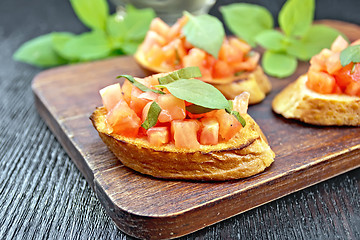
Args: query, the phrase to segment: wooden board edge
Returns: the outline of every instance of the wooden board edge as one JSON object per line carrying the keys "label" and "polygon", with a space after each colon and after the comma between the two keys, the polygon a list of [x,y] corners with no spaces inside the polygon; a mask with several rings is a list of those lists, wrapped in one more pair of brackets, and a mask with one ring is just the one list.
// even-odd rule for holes
{"label": "wooden board edge", "polygon": [[[46,124],[60,143],[72,160],[72,161],[85,178],[90,185],[94,191],[94,175],[90,173],[92,173],[92,171],[86,162],[81,154],[75,146],[70,138],[66,135],[65,131],[61,127],[59,123],[54,116],[47,107],[45,102],[41,98],[37,91],[36,87],[34,84],[36,77],[32,83],[32,88],[34,97],[34,101],[37,111]],[[74,161],[75,158],[79,161]]]}
{"label": "wooden board edge", "polygon": [[255,188],[251,188],[233,195],[228,196],[205,204],[195,208],[177,214],[157,217],[151,216],[142,216],[125,211],[118,207],[106,194],[99,184],[95,180],[94,189],[97,196],[108,214],[120,230],[131,236],[143,239],[171,239],[183,236],[194,232],[239,214],[303,189],[344,173],[357,168],[360,166],[360,148],[356,148],[346,154],[334,156],[310,166],[284,175],[269,182],[265,182]]}

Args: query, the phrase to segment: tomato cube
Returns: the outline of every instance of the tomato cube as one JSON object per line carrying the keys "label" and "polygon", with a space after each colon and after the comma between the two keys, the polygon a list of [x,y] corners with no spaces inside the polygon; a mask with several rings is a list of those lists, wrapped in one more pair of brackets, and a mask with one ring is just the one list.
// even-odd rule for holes
{"label": "tomato cube", "polygon": [[308,79],[306,83],[307,87],[319,93],[324,94],[332,94],[336,83],[334,77],[324,72],[320,72],[311,70],[310,69],[307,75],[308,75]]}
{"label": "tomato cube", "polygon": [[158,118],[159,122],[169,122],[173,120],[181,120],[185,118],[186,117],[185,104],[184,100],[179,99],[174,96],[170,94],[163,94],[158,97],[157,102],[160,107],[162,110],[160,113]]}
{"label": "tomato cube", "polygon": [[197,134],[200,128],[200,123],[196,120],[175,120],[171,122],[171,130],[173,134],[174,142],[176,147],[182,148],[197,149],[200,147],[200,143],[199,143],[197,138]]}
{"label": "tomato cube", "polygon": [[147,138],[150,144],[154,146],[160,146],[168,143],[170,138],[169,135],[170,137],[169,131],[167,127],[151,127],[153,128],[149,128],[146,133],[147,133]]}
{"label": "tomato cube", "polygon": [[204,145],[214,145],[218,143],[219,127],[219,125],[218,121],[214,118],[202,118],[200,121],[202,125],[201,131],[200,134],[200,143]]}
{"label": "tomato cube", "polygon": [[241,123],[232,115],[228,114],[225,110],[217,110],[216,113],[216,118],[219,123],[219,133],[222,139],[226,141],[230,140],[230,139],[238,133],[242,127]]}
{"label": "tomato cube", "polygon": [[117,84],[113,84],[104,88],[99,91],[101,96],[104,107],[109,111],[115,107],[118,102],[122,99],[123,99],[121,88],[119,83],[115,83]]}
{"label": "tomato cube", "polygon": [[247,112],[249,99],[250,97],[250,93],[246,92],[243,92],[235,97],[233,101],[233,109],[238,112],[239,112],[240,115],[245,115]]}
{"label": "tomato cube", "polygon": [[120,100],[116,106],[106,115],[106,118],[107,122],[111,128],[113,133],[121,135],[128,137],[136,137],[138,133],[141,124],[141,120],[140,119],[134,111],[128,105],[125,100]]}

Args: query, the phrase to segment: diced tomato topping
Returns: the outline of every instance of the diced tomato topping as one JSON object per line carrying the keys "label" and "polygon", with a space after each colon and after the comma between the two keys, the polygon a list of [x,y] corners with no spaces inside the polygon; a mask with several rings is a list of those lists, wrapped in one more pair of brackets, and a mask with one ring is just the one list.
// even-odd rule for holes
{"label": "diced tomato topping", "polygon": [[151,101],[151,100],[144,98],[140,97],[143,93],[141,90],[136,87],[133,87],[131,92],[131,96],[130,105],[129,103],[130,108],[134,110],[137,115],[140,116],[142,115],[143,109],[147,103]]}
{"label": "diced tomato topping", "polygon": [[331,94],[333,91],[335,84],[335,78],[332,76],[324,72],[313,71],[309,71],[308,74],[308,79],[306,83],[307,87],[319,93],[326,94]]}
{"label": "diced tomato topping", "polygon": [[169,143],[170,137],[169,131],[167,127],[153,127],[149,129],[148,129],[146,133],[147,133],[148,140],[151,145],[156,146],[160,146]]}
{"label": "diced tomato topping", "polygon": [[181,29],[184,27],[188,20],[188,17],[186,16],[181,17],[183,18],[178,19],[176,23],[170,28],[170,30],[167,35],[170,41],[180,36],[181,32]]}
{"label": "diced tomato topping", "polygon": [[155,45],[158,46],[164,46],[166,43],[166,39],[162,36],[156,32],[154,31],[149,30],[147,33],[143,43],[142,42],[142,46],[141,46],[143,50],[147,50],[151,49],[151,47]]}
{"label": "diced tomato topping", "polygon": [[115,84],[113,84],[104,88],[99,91],[101,96],[104,107],[109,111],[114,108],[119,101],[123,98],[119,82]]}
{"label": "diced tomato topping", "polygon": [[256,52],[251,52],[250,56],[246,57],[244,61],[242,62],[231,63],[231,65],[235,71],[235,72],[244,71],[251,71],[255,69],[257,67],[259,59],[260,59],[260,54]]}
{"label": "diced tomato topping", "polygon": [[243,92],[235,97],[233,101],[233,109],[238,112],[239,112],[240,115],[245,115],[247,112],[249,99],[250,97],[250,93],[246,92]]}
{"label": "diced tomato topping", "polygon": [[245,42],[237,38],[231,37],[233,38],[229,38],[229,42],[231,46],[232,46],[235,51],[239,51],[243,53],[243,55],[244,55],[248,54],[251,50],[251,46]]}
{"label": "diced tomato topping", "polygon": [[[307,87],[317,92],[324,94],[345,94],[349,95],[360,96],[359,90],[360,74],[360,63],[351,63],[343,67],[340,60],[340,52],[350,45],[343,37],[339,36],[333,43],[330,50],[328,49],[324,49],[318,54],[312,57],[310,61],[311,65],[308,72],[308,76]],[[356,40],[352,45],[357,42],[360,43],[360,40]]]}
{"label": "diced tomato topping", "polygon": [[213,78],[223,78],[231,76],[233,73],[233,68],[226,62],[222,60],[217,60],[213,66],[212,74]]}
{"label": "diced tomato topping", "polygon": [[185,118],[186,117],[185,104],[184,100],[179,99],[174,96],[170,94],[163,94],[158,97],[157,102],[159,106],[160,106],[162,110],[160,113],[158,118],[159,122],[169,122],[175,120],[181,120]]}
{"label": "diced tomato topping", "polygon": [[200,120],[202,126],[200,134],[200,143],[204,145],[214,145],[218,143],[219,128],[219,124],[217,120],[214,118],[204,118]]}
{"label": "diced tomato topping", "polygon": [[173,136],[174,142],[176,147],[182,148],[197,149],[200,147],[200,143],[198,141],[197,137],[200,126],[199,122],[196,120],[175,120],[171,122],[171,130],[173,134]]}
{"label": "diced tomato topping", "polygon": [[226,141],[230,140],[230,139],[238,133],[242,127],[242,126],[239,122],[234,116],[229,114],[224,110],[217,110],[216,113],[216,118],[219,123],[219,133],[222,139]]}
{"label": "diced tomato topping", "polygon": [[341,69],[342,67],[340,60],[340,52],[337,52],[333,54],[326,60],[325,66],[326,64],[326,69],[329,74],[333,74],[337,71]]}
{"label": "diced tomato topping", "polygon": [[125,100],[120,100],[118,103],[106,116],[107,123],[109,124],[112,129],[112,132],[121,135],[128,137],[136,137],[138,133],[139,129],[141,125],[141,121],[140,119],[134,111],[128,105]]}
{"label": "diced tomato topping", "polygon": [[349,44],[340,34],[334,41],[331,46],[331,51],[336,52],[340,52],[349,46]]}
{"label": "diced tomato topping", "polygon": [[169,33],[170,29],[169,25],[167,24],[162,20],[158,17],[154,19],[153,19],[150,25],[150,30],[155,32],[162,36],[162,37],[166,38],[167,34]]}
{"label": "diced tomato topping", "polygon": [[348,84],[349,85],[352,81],[359,82],[360,80],[360,63],[355,64],[355,67],[353,66],[354,64],[352,63],[349,64],[342,68],[337,72],[335,74],[335,78],[338,85],[344,90]]}
{"label": "diced tomato topping", "polygon": [[133,86],[128,80],[125,80],[122,86],[123,97],[125,101],[129,104],[130,104],[131,96],[131,94]]}
{"label": "diced tomato topping", "polygon": [[161,65],[164,61],[166,58],[165,53],[162,51],[160,46],[156,45],[152,45],[149,50],[145,55],[146,58],[148,62],[149,63],[154,66],[161,66]]}

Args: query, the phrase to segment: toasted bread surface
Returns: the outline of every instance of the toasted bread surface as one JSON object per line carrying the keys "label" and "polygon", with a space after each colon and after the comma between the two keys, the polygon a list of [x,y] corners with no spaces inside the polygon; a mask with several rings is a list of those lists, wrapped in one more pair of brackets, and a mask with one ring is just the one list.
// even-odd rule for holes
{"label": "toasted bread surface", "polygon": [[359,126],[360,124],[360,98],[355,96],[350,96],[343,94],[320,94],[307,88],[306,83],[307,79],[307,75],[303,75],[294,82],[290,84],[275,97],[272,103],[272,107],[275,112],[282,115],[286,118],[293,118],[308,123],[316,125],[325,125],[323,126],[333,125],[342,126],[340,125]]}
{"label": "toasted bread surface", "polygon": [[220,143],[216,145],[201,145],[199,149],[180,149],[171,144],[164,145],[159,147],[150,145],[146,139],[140,138],[129,138],[119,135],[112,134],[108,132],[105,121],[106,113],[106,109],[102,107],[96,109],[90,118],[97,131],[104,142],[114,154],[124,165],[141,173],[160,178],[175,179],[202,180],[227,180],[247,177],[261,172],[273,162],[275,155],[269,146],[264,136],[256,122],[248,115],[245,116],[247,124],[238,134],[227,142]]}

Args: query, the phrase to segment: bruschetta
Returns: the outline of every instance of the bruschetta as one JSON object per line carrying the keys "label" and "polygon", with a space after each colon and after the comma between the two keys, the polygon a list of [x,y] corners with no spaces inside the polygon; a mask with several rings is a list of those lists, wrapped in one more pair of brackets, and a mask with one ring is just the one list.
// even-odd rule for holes
{"label": "bruschetta", "polygon": [[[303,75],[280,92],[274,99],[272,103],[272,107],[275,112],[282,115],[286,118],[293,118],[310,124],[327,126],[331,125],[342,126],[340,125],[356,126],[360,126],[360,63],[356,62],[350,62],[343,66],[340,60],[340,53],[350,46],[345,39],[340,36],[333,42],[331,49],[324,49],[310,60],[310,67],[307,73]],[[359,45],[359,40],[351,44],[352,46]]]}
{"label": "bruschetta", "polygon": [[235,37],[225,37],[217,58],[201,49],[197,48],[188,42],[182,31],[188,20],[187,16],[183,16],[174,25],[170,27],[159,18],[155,18],[152,22],[144,41],[139,47],[134,56],[139,65],[150,73],[159,73],[170,72],[185,67],[196,66],[200,68],[202,75],[200,79],[208,83],[212,84],[222,92],[227,99],[232,99],[236,96],[245,91],[250,92],[250,98],[249,103],[254,104],[262,101],[271,89],[271,84],[269,80],[262,70],[258,63],[260,57],[259,53],[252,50],[250,45],[243,41]]}
{"label": "bruschetta", "polygon": [[[141,79],[125,75],[126,79],[122,86],[118,83],[105,87],[99,91],[104,105],[96,109],[90,118],[95,128],[106,145],[124,165],[138,172],[160,178],[173,179],[206,180],[214,181],[236,179],[248,177],[264,171],[274,160],[275,155],[268,144],[266,138],[256,123],[247,113],[249,94],[245,91],[230,102],[224,97],[224,108],[207,106],[199,106],[193,93],[186,101],[168,85],[159,83],[159,79],[168,74],[157,74]],[[209,86],[220,93],[216,88],[197,79],[183,79],[173,81],[183,81],[200,82]],[[204,88],[199,91],[206,95]],[[217,94],[212,94],[213,99]],[[202,98],[199,102],[204,102]]]}

